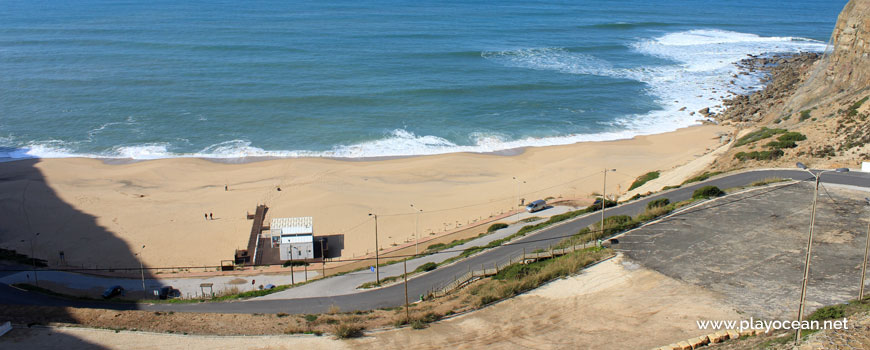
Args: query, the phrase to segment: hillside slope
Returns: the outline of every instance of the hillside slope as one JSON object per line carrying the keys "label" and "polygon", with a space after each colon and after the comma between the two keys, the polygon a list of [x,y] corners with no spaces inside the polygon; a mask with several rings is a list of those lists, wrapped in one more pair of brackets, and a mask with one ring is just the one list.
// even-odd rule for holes
{"label": "hillside slope", "polygon": [[740,130],[734,147],[717,161],[714,167],[718,170],[764,166],[792,166],[797,160],[815,167],[860,167],[861,162],[870,160],[870,122],[870,103],[865,103],[870,95],[870,0],[851,0],[838,17],[827,51],[824,55],[806,54],[763,60],[755,63],[770,71],[770,81],[765,89],[748,96],[741,96],[726,102],[727,110],[716,118],[722,123],[736,125]]}

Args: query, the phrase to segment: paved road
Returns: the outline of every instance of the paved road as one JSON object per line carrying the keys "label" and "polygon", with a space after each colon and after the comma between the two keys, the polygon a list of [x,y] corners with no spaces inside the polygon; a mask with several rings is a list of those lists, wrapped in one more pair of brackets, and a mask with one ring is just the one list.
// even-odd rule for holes
{"label": "paved road", "polygon": [[[97,304],[56,299],[21,292],[2,285],[0,292],[3,302],[18,304],[58,305],[163,311],[231,313],[318,313],[327,311],[330,306],[335,305],[343,311],[364,310],[402,305],[404,301],[404,290],[402,284],[348,295],[314,297],[285,300],[266,300],[256,299],[232,302],[189,304],[157,304],[119,305],[103,303]],[[408,287],[409,295],[413,298],[452,281],[456,277],[470,270],[503,262],[526,251],[544,248],[600,220],[600,213],[592,213],[524,237],[508,245],[502,246],[409,280]],[[673,202],[689,199],[694,190],[704,185],[714,185],[724,189],[745,186],[760,180],[773,177],[788,178],[803,181],[813,181],[811,174],[801,170],[756,170],[716,178],[669,191],[606,210],[607,215],[635,215],[641,212],[649,201],[659,198],[667,198]],[[860,173],[828,173],[823,176],[823,182],[864,187],[870,187],[870,174]]]}

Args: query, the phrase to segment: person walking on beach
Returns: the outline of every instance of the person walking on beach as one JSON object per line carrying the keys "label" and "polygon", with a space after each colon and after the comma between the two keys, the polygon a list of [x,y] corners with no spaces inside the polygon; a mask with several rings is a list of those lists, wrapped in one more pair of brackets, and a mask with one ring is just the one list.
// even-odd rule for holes
{"label": "person walking on beach", "polygon": [[228,191],[228,185],[225,185],[225,191]]}
{"label": "person walking on beach", "polygon": [[213,220],[213,214],[211,213],[209,213],[209,219],[212,220]]}
{"label": "person walking on beach", "polygon": [[207,213],[203,215],[205,215],[205,220],[208,220],[208,214]]}

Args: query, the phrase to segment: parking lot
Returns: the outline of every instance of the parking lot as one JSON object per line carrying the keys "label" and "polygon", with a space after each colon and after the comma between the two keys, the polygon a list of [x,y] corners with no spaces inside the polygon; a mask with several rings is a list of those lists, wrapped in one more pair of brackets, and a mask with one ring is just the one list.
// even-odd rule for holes
{"label": "parking lot", "polygon": [[[811,184],[798,184],[760,189],[737,195],[717,199],[632,232],[621,238],[618,246],[629,258],[666,275],[722,294],[732,306],[752,316],[770,318],[794,318],[797,312],[803,271],[813,192]],[[809,311],[821,306],[847,301],[857,297],[870,211],[864,199],[869,193],[850,187],[827,185],[819,191],[813,253],[807,299]]]}

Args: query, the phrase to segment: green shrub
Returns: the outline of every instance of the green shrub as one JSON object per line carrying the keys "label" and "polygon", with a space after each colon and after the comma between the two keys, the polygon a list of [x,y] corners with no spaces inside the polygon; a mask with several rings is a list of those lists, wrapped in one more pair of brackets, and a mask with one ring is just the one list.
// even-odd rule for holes
{"label": "green shrub", "polygon": [[307,266],[310,264],[309,263],[302,261],[292,260],[288,260],[283,263],[283,267],[296,266]]}
{"label": "green shrub", "polygon": [[489,232],[490,233],[495,231],[501,229],[508,227],[509,225],[505,223],[495,223],[491,225],[490,225],[486,232]]}
{"label": "green shrub", "polygon": [[734,157],[741,161],[750,160],[775,160],[779,158],[784,155],[783,151],[779,149],[773,149],[775,150],[765,151],[741,152],[736,153]]}
{"label": "green shrub", "polygon": [[773,149],[792,148],[796,147],[798,145],[793,141],[772,141],[764,145],[767,147],[769,147]]}
{"label": "green shrub", "polygon": [[783,129],[771,129],[764,127],[759,130],[751,132],[748,134],[738,139],[735,143],[734,147],[738,147],[743,145],[765,139],[777,134],[787,133],[787,130]]}
{"label": "green shrub", "polygon": [[[702,174],[686,180],[681,184],[684,185],[690,183],[704,181],[714,176],[721,174],[722,172],[716,171],[718,172],[706,172]],[[675,186],[678,187],[680,186]]]}
{"label": "green shrub", "polygon": [[798,132],[787,132],[777,137],[777,140],[785,142],[786,141],[795,141],[793,142],[803,141],[807,139],[808,138],[804,135]]}
{"label": "green shrub", "polygon": [[671,203],[670,202],[668,198],[661,198],[651,201],[647,204],[647,209],[650,209],[658,207],[662,207],[666,206]]}
{"label": "green shrub", "polygon": [[417,272],[426,272],[431,271],[437,268],[438,266],[436,263],[432,262],[427,262],[416,269]]}
{"label": "green shrub", "polygon": [[704,186],[694,191],[692,197],[694,199],[704,199],[721,196],[725,194],[725,192],[715,186]]}
{"label": "green shrub", "polygon": [[435,244],[429,245],[427,248],[427,250],[433,250],[431,251],[438,250],[445,248],[448,245],[444,243],[437,243]]}
{"label": "green shrub", "polygon": [[807,320],[812,321],[814,320],[821,321],[833,319],[841,319],[845,317],[845,305],[840,304],[838,305],[834,305],[823,307],[818,309],[809,316]]}
{"label": "green shrub", "polygon": [[318,316],[319,315],[313,314],[308,314],[304,316],[304,318],[308,323],[313,322],[317,320]]}
{"label": "green shrub", "polygon": [[652,171],[654,172],[649,172],[637,178],[631,185],[628,190],[630,191],[636,188],[641,186],[647,182],[657,178],[661,175],[658,171]]}
{"label": "green shrub", "polygon": [[847,114],[849,117],[853,117],[857,115],[857,110],[867,101],[870,96],[867,96],[851,105],[847,110]]}
{"label": "green shrub", "polygon": [[805,121],[805,120],[810,118],[811,116],[811,111],[809,110],[804,110],[800,112],[800,116],[799,121]]}

